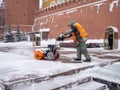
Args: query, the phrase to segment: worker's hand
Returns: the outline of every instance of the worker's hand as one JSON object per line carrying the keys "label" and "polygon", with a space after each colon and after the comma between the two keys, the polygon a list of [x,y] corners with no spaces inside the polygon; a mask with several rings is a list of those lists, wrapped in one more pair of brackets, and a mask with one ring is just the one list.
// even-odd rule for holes
{"label": "worker's hand", "polygon": [[64,34],[60,34],[56,39],[58,41],[62,41],[66,38],[62,35]]}

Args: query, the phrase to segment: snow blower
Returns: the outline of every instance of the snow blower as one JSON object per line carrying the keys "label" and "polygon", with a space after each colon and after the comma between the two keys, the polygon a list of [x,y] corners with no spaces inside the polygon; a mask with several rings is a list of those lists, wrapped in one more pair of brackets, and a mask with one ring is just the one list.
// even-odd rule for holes
{"label": "snow blower", "polygon": [[64,39],[64,37],[63,36],[59,36],[56,38],[55,45],[52,44],[48,45],[46,50],[44,49],[45,50],[36,49],[34,52],[34,58],[38,60],[45,59],[50,60],[54,60],[58,59],[60,55],[58,51],[59,48],[57,44],[58,44],[58,41],[63,41]]}
{"label": "snow blower", "polygon": [[45,59],[49,60],[53,60],[59,58],[59,54],[57,50],[57,47],[54,45],[48,45],[47,49],[46,50],[44,49],[45,50],[36,49],[34,52],[34,58],[38,60]]}
{"label": "snow blower", "polygon": [[48,45],[47,47],[48,48],[43,50],[37,49],[34,51],[34,58],[38,60],[45,59],[50,60],[54,60],[59,58],[60,56],[58,49],[59,49],[60,45],[58,45],[59,40],[60,41],[62,41],[66,38],[61,35],[57,37],[55,43],[55,45],[53,44]]}

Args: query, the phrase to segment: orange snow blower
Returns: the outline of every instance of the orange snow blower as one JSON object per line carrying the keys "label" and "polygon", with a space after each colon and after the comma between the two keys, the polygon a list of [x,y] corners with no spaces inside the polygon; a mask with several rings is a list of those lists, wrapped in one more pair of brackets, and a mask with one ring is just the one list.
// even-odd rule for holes
{"label": "orange snow blower", "polygon": [[56,39],[55,45],[48,45],[47,50],[42,50],[38,49],[34,51],[34,58],[38,60],[45,59],[49,60],[53,60],[58,59],[60,55],[58,51],[59,48],[57,46],[57,41],[62,41],[66,38],[64,37],[60,35],[60,37],[59,35]]}
{"label": "orange snow blower", "polygon": [[38,60],[45,59],[50,60],[54,60],[59,58],[58,47],[57,49],[56,45],[48,45],[47,50],[40,50],[38,49],[34,51],[34,58]]}

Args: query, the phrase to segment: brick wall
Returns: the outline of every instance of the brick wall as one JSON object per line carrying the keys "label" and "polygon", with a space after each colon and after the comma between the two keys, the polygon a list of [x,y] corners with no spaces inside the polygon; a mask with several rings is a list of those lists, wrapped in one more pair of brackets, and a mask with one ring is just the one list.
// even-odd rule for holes
{"label": "brick wall", "polygon": [[[27,25],[19,24],[19,28],[21,33],[27,33],[25,34],[31,33],[32,27],[32,25]],[[11,25],[10,26],[12,30],[13,31],[17,31],[18,25],[14,24]],[[5,25],[4,28],[5,26],[5,31],[9,29],[8,28],[9,25]]]}
{"label": "brick wall", "polygon": [[33,25],[34,19],[34,13],[37,9],[38,11],[39,5],[39,0],[5,0],[5,29],[6,31],[6,26],[10,25],[9,24],[13,27],[17,26],[19,24],[21,28],[22,31],[24,32],[29,31],[30,33],[32,28],[29,28]]}
{"label": "brick wall", "polygon": [[[68,29],[69,29],[67,25],[69,21],[70,20],[74,20],[80,23],[87,31],[90,39],[94,39],[98,38],[99,39],[103,38],[103,34],[106,27],[111,26],[117,27],[120,32],[120,0],[80,0],[78,1],[74,0],[70,0],[70,2],[67,2],[63,4],[52,7],[45,9],[40,10],[35,12],[34,26],[34,30],[37,31],[41,28],[50,28],[49,38],[54,38],[60,34],[62,32]],[[120,34],[119,37],[120,39]]]}

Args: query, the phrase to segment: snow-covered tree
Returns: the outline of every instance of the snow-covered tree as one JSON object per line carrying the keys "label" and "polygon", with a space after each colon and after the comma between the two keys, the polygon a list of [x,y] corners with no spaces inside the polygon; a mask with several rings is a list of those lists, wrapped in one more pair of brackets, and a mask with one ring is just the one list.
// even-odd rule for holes
{"label": "snow-covered tree", "polygon": [[21,33],[21,41],[27,41],[27,37],[25,32]]}
{"label": "snow-covered tree", "polygon": [[10,26],[9,24],[8,29],[5,33],[4,36],[4,42],[13,42],[14,40],[14,36],[12,32],[12,28]]}
{"label": "snow-covered tree", "polygon": [[14,41],[21,41],[21,35],[19,26],[18,24],[17,29],[15,34],[15,38],[16,40]]}

